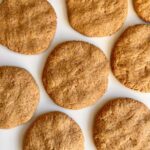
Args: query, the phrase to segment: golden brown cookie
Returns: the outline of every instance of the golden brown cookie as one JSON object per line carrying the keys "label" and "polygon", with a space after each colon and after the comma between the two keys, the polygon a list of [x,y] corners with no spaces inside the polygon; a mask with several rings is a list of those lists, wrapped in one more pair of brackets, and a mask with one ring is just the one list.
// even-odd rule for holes
{"label": "golden brown cookie", "polygon": [[0,67],[0,128],[13,128],[27,122],[32,116],[35,111],[39,101],[39,89],[33,78],[29,72],[24,69],[16,67],[11,67],[5,66],[7,67]]}
{"label": "golden brown cookie", "polygon": [[137,25],[127,28],[125,31],[121,36],[115,45],[115,46],[112,52],[111,64],[113,73],[119,81],[127,87],[136,90],[143,92],[150,92],[150,25]]}
{"label": "golden brown cookie", "polygon": [[68,41],[57,46],[54,50],[49,56],[43,72],[43,83],[46,90],[49,95],[54,101],[57,104],[63,107],[71,109],[80,109],[91,105],[95,103],[105,92],[107,88],[109,68],[108,61],[106,57],[102,51],[98,48],[91,44],[85,42],[79,41]]}
{"label": "golden brown cookie", "polygon": [[3,0],[2,4],[0,4],[0,44],[1,44],[16,52],[24,54],[37,54],[42,52],[46,50],[49,46],[54,36],[56,28],[56,15],[53,8],[48,2],[47,0]]}
{"label": "golden brown cookie", "polygon": [[148,108],[143,104],[139,102],[132,99],[126,98],[120,98],[109,102],[100,110],[96,116],[94,126],[94,135],[93,133],[95,143],[97,148],[97,150],[149,150],[150,148],[150,128],[149,130],[150,124],[150,112]]}
{"label": "golden brown cookie", "polygon": [[133,0],[135,10],[140,18],[147,22],[150,22],[150,0]]}
{"label": "golden brown cookie", "polygon": [[37,119],[28,130],[24,139],[23,150],[84,150],[84,138],[82,132],[80,128],[77,124],[76,122],[66,115],[60,112],[51,112],[38,117]]}
{"label": "golden brown cookie", "polygon": [[99,36],[97,37],[107,36],[111,35],[119,30],[122,26],[127,16],[128,4],[127,0],[80,0],[66,0],[68,12],[68,16],[70,24],[75,30],[87,36],[94,37]]}

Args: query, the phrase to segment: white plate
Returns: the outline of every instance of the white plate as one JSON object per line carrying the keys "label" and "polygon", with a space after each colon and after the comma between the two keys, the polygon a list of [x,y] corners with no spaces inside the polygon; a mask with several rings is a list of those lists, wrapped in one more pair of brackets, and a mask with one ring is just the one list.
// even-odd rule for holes
{"label": "white plate", "polygon": [[53,6],[57,14],[58,19],[57,32],[54,39],[52,44],[49,49],[45,52],[39,55],[33,56],[27,56],[15,53],[0,45],[0,65],[12,65],[21,67],[25,68],[30,71],[36,80],[40,88],[41,95],[40,99],[40,103],[34,116],[27,124],[18,127],[13,129],[5,130],[0,130],[0,150],[22,150],[22,143],[24,135],[26,130],[36,117],[41,114],[47,112],[51,111],[56,110],[64,112],[74,119],[81,127],[84,134],[85,140],[85,150],[94,150],[96,149],[93,142],[92,136],[92,132],[93,120],[96,113],[103,105],[105,103],[109,100],[113,98],[120,97],[128,97],[136,99],[143,102],[150,107],[150,94],[145,94],[134,91],[126,88],[117,81],[114,76],[110,72],[109,83],[109,87],[106,94],[93,106],[77,111],[70,110],[64,109],[54,104],[48,96],[45,91],[42,84],[41,77],[42,72],[46,59],[48,55],[51,51],[57,44],[67,40],[81,40],[86,41],[92,43],[102,49],[108,58],[110,57],[111,50],[114,44],[117,39],[127,26],[135,24],[145,23],[139,19],[133,9],[132,0],[129,0],[129,8],[128,17],[124,25],[120,31],[110,37],[98,38],[89,38],[82,35],[73,30],[70,26],[68,22],[66,9],[65,0],[49,0]]}

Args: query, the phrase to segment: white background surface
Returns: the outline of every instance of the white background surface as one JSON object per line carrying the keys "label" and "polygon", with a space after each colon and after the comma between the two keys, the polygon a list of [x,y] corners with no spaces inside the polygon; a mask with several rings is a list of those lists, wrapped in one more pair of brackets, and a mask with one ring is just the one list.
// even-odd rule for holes
{"label": "white background surface", "polygon": [[22,145],[23,137],[26,130],[29,126],[35,119],[39,115],[43,113],[51,111],[56,110],[64,112],[74,119],[78,123],[82,129],[85,139],[85,150],[94,150],[96,149],[93,142],[92,136],[92,132],[93,120],[96,113],[106,102],[113,98],[120,97],[128,97],[136,99],[143,102],[150,107],[150,94],[146,94],[137,92],[126,88],[117,81],[111,72],[109,78],[109,86],[106,94],[94,105],[90,107],[80,110],[76,111],[64,109],[58,106],[56,106],[48,96],[45,91],[42,84],[41,77],[42,72],[46,59],[48,55],[57,44],[67,40],[81,40],[86,41],[92,43],[102,49],[108,58],[110,59],[111,50],[116,40],[124,30],[127,26],[135,24],[144,23],[137,16],[133,8],[132,4],[132,0],[129,0],[129,8],[128,17],[124,25],[120,31],[110,37],[98,38],[89,38],[82,35],[73,30],[70,26],[68,22],[66,10],[65,0],[49,0],[53,6],[56,12],[58,21],[56,34],[52,44],[47,51],[41,54],[33,56],[28,56],[15,53],[0,45],[0,66],[4,65],[8,65],[17,66],[25,68],[30,71],[36,80],[40,88],[40,102],[36,112],[31,120],[26,124],[13,129],[5,130],[0,130],[0,150],[22,150]]}

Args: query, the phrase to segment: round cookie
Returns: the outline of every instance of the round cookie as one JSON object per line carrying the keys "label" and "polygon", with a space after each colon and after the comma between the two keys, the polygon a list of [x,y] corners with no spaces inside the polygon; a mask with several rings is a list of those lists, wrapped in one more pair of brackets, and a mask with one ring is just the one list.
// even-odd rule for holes
{"label": "round cookie", "polygon": [[94,37],[100,37],[107,36],[111,35],[119,30],[122,26],[127,16],[128,8],[128,1],[126,0],[113,0],[115,1],[109,0],[66,0],[67,7],[68,11],[68,16],[70,24],[75,30],[87,36]]}
{"label": "round cookie", "polygon": [[24,54],[37,54],[42,52],[46,50],[49,46],[54,36],[56,28],[56,15],[54,10],[47,0],[3,0],[2,4],[0,4],[0,43],[13,51]]}
{"label": "round cookie", "polygon": [[12,67],[11,67],[6,66],[0,67],[0,128],[13,128],[27,122],[32,116],[35,111],[39,101],[39,89],[32,76],[24,69],[16,67]]}
{"label": "round cookie", "polygon": [[133,0],[135,10],[140,18],[147,22],[150,22],[150,0]]}
{"label": "round cookie", "polygon": [[82,132],[80,128],[75,121],[74,122],[71,118],[64,114],[60,112],[51,112],[38,117],[37,119],[28,130],[24,139],[23,150],[69,150],[84,150],[84,138]]}
{"label": "round cookie", "polygon": [[54,102],[60,106],[71,109],[80,109],[91,105],[95,103],[105,92],[107,88],[108,81],[109,67],[108,61],[106,57],[102,51],[98,48],[88,43],[80,41],[68,41],[57,46],[54,50],[49,56],[43,72],[43,83],[46,90],[49,95],[54,101]]}
{"label": "round cookie", "polygon": [[150,148],[150,129],[149,131],[150,123],[150,112],[148,108],[143,104],[139,102],[132,99],[126,98],[120,98],[109,102],[100,110],[96,116],[94,124],[94,131],[93,135],[94,137],[94,141],[97,148],[97,150],[149,150]]}
{"label": "round cookie", "polygon": [[119,81],[127,87],[136,90],[143,92],[150,92],[150,42],[150,25],[136,25],[128,28],[125,31],[121,36],[115,45],[115,46],[112,52],[111,64],[113,73]]}

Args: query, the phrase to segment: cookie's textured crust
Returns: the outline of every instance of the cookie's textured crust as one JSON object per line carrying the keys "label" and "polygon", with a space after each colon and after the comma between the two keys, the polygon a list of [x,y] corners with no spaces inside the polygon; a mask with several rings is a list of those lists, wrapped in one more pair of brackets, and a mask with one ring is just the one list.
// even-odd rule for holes
{"label": "cookie's textured crust", "polygon": [[25,69],[15,67],[11,67],[5,66],[7,67],[0,67],[0,128],[12,128],[22,124],[28,121],[32,116],[35,111],[36,108],[39,101],[39,91],[38,87],[33,78]]}
{"label": "cookie's textured crust", "polygon": [[143,92],[150,92],[150,25],[134,25],[136,26],[132,26],[125,30],[125,31],[121,36],[115,45],[115,46],[112,52],[111,64],[113,73],[119,81],[127,87],[136,90]]}
{"label": "cookie's textured crust", "polygon": [[75,30],[87,36],[94,37],[99,36],[97,37],[107,36],[111,35],[119,30],[122,26],[126,18],[128,10],[128,4],[127,0],[80,0],[66,0],[68,12],[68,16],[70,24]]}
{"label": "cookie's textured crust", "polygon": [[108,61],[105,56],[103,52],[98,48],[88,43],[79,41],[69,41],[58,45],[50,55],[45,66],[43,73],[43,83],[48,94],[53,99],[55,103],[63,107],[71,109],[78,109],[86,107],[91,105],[95,103],[105,92],[107,88],[109,68]]}
{"label": "cookie's textured crust", "polygon": [[143,104],[139,102],[132,99],[126,98],[119,98],[107,103],[98,113],[96,116],[94,126],[94,139],[97,149],[98,150],[149,150],[150,148],[150,129],[149,131],[150,123],[150,112],[148,108]]}
{"label": "cookie's textured crust", "polygon": [[4,0],[2,4],[0,4],[0,44],[1,44],[16,52],[24,54],[37,54],[42,52],[48,48],[54,36],[56,28],[56,15],[53,8],[52,7],[48,2],[47,0]]}
{"label": "cookie's textured crust", "polygon": [[150,22],[150,0],[133,0],[134,6],[135,9],[137,13],[140,18],[147,22]]}
{"label": "cookie's textured crust", "polygon": [[82,132],[80,128],[76,123],[75,121],[74,121],[66,115],[62,113],[58,112],[51,112],[38,117],[37,119],[28,130],[24,139],[23,150],[84,150],[84,138]]}

